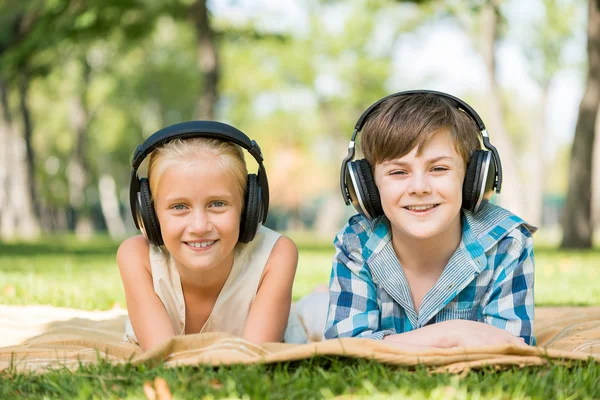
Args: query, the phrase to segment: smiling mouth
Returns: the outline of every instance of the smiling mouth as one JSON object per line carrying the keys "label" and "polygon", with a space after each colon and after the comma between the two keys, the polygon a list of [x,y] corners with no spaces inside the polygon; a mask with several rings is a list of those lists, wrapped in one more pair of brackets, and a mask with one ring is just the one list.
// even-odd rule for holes
{"label": "smiling mouth", "polygon": [[435,208],[440,205],[438,204],[429,204],[427,205],[419,205],[409,206],[403,207],[406,209],[410,211],[417,212],[425,212]]}
{"label": "smiling mouth", "polygon": [[184,242],[186,245],[195,249],[205,249],[211,247],[215,242],[216,244],[217,240],[210,240],[212,241],[192,242]]}

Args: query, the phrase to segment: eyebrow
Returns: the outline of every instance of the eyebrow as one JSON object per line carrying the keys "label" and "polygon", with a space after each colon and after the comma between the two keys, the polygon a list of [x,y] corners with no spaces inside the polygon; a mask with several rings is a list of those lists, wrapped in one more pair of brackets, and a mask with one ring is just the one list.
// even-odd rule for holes
{"label": "eyebrow", "polygon": [[[453,157],[449,156],[438,156],[440,157],[436,157],[426,160],[426,163],[431,164],[438,162],[442,160],[447,160],[454,161]],[[386,161],[382,164],[388,164],[397,165],[401,166],[410,165],[409,163],[403,161],[395,160],[388,160],[390,161]]]}
{"label": "eyebrow", "polygon": [[[163,199],[168,203],[181,202],[185,202],[190,200],[190,197],[180,196],[175,195],[177,196],[167,196]],[[220,193],[222,194],[217,193],[217,194],[206,197],[209,201],[216,200],[220,199],[229,200],[234,197],[232,194],[226,193]]]}

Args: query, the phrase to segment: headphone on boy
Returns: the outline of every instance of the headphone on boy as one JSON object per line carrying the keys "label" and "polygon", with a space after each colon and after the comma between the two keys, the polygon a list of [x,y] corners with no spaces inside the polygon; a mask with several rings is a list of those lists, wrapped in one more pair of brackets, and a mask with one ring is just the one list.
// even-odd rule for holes
{"label": "headphone on boy", "polygon": [[371,166],[366,159],[353,160],[355,153],[355,139],[363,127],[367,118],[379,104],[390,98],[403,95],[420,94],[431,94],[439,96],[449,101],[458,109],[463,111],[475,121],[482,137],[483,145],[487,150],[482,149],[474,151],[468,163],[465,178],[463,184],[463,197],[462,208],[476,213],[487,203],[488,199],[484,194],[493,192],[500,193],[502,184],[502,169],[499,155],[496,148],[490,143],[488,133],[482,120],[472,107],[458,98],[443,92],[424,90],[413,90],[395,93],[385,97],[370,106],[361,116],[355,126],[348,149],[348,153],[341,164],[340,183],[342,195],[347,206],[352,204],[359,213],[371,220],[384,214],[381,203],[379,192],[376,186]]}
{"label": "headphone on boy", "polygon": [[169,126],[154,133],[141,145],[136,148],[132,161],[132,169],[130,179],[130,203],[133,219],[136,226],[152,245],[160,246],[164,244],[158,219],[154,209],[148,179],[138,177],[137,171],[143,160],[156,148],[176,139],[186,139],[196,137],[212,138],[235,143],[248,151],[256,160],[258,164],[258,174],[248,174],[244,210],[241,218],[239,240],[240,242],[247,243],[253,239],[260,225],[265,222],[268,213],[269,201],[269,190],[266,172],[263,163],[263,157],[259,145],[237,129],[229,125],[214,121],[190,121]]}

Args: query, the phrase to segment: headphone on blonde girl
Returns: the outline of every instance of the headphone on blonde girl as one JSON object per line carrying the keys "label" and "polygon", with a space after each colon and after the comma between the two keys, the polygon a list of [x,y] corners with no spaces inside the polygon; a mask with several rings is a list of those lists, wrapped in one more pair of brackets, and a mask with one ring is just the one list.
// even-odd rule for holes
{"label": "headphone on blonde girl", "polygon": [[244,198],[245,203],[240,223],[239,242],[246,243],[252,241],[256,234],[260,225],[266,221],[269,205],[269,187],[265,168],[263,164],[263,156],[259,145],[238,129],[224,123],[213,121],[191,121],[172,125],[157,131],[136,148],[132,160],[132,169],[130,177],[130,206],[135,225],[151,244],[158,246],[164,245],[159,222],[154,209],[148,178],[138,176],[138,169],[146,157],[155,149],[173,140],[194,138],[199,137],[216,139],[234,143],[248,151],[258,163],[258,174],[247,174],[247,187]]}

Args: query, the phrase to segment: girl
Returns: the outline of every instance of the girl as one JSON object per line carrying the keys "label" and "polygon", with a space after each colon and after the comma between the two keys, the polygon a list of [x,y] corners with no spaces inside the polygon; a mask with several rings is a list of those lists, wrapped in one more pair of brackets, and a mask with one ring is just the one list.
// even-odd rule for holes
{"label": "girl", "polygon": [[[132,210],[136,224],[145,233],[125,240],[118,249],[117,260],[125,292],[130,321],[127,326],[126,338],[147,350],[173,336],[204,332],[227,332],[257,343],[282,341],[285,335],[288,342],[304,343],[303,330],[298,323],[292,323],[286,331],[290,311],[292,286],[298,259],[297,249],[292,240],[260,225],[265,220],[268,207],[268,186],[259,147],[242,133],[231,126],[212,121],[194,121],[168,127],[156,133],[137,149],[134,156],[131,188]],[[259,175],[248,175],[241,146],[248,150],[259,162]],[[137,169],[148,153],[148,179],[138,179]]]}

